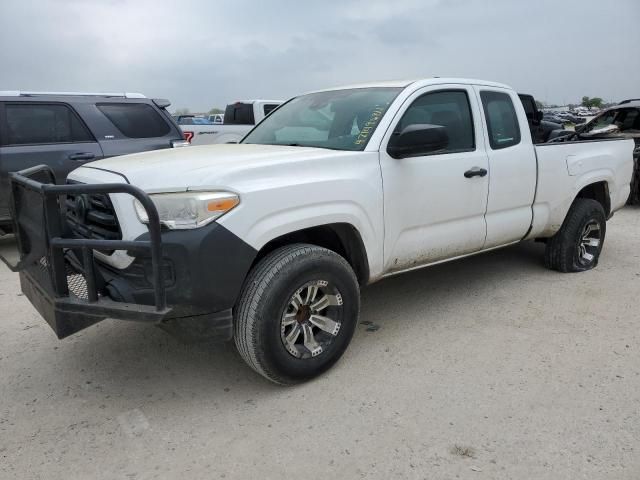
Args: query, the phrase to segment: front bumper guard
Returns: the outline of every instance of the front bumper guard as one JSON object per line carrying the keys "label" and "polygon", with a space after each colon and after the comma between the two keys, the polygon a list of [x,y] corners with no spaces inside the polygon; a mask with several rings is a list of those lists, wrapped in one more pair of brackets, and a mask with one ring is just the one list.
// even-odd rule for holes
{"label": "front bumper guard", "polygon": [[[56,185],[54,172],[48,167],[43,165],[10,174],[12,199],[11,204],[19,261],[9,259],[7,255],[0,255],[11,270],[19,272],[22,291],[51,327],[59,338],[63,338],[107,318],[159,323],[169,315],[171,308],[167,307],[165,287],[162,272],[162,250],[161,229],[157,209],[147,194],[138,188],[128,184],[84,184]],[[132,241],[74,238],[67,227],[63,207],[65,194],[94,194],[122,193],[127,194],[138,200],[147,212],[148,218],[149,239]],[[154,305],[142,305],[115,301],[108,296],[95,265],[94,251],[109,251],[124,250],[151,256]]]}

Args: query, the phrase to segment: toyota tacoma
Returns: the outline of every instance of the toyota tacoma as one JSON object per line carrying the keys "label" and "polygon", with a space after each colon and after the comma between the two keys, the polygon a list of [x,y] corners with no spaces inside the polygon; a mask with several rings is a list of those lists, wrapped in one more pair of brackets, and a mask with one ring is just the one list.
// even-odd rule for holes
{"label": "toyota tacoma", "polygon": [[333,365],[347,348],[359,320],[360,288],[389,276],[532,239],[546,242],[545,266],[560,272],[584,272],[597,266],[609,218],[626,203],[632,174],[634,142],[628,138],[533,145],[525,111],[516,91],[502,84],[476,80],[433,78],[418,81],[377,83],[309,93],[289,100],[248,133],[239,144],[203,146],[141,153],[101,160],[74,169],[65,185],[56,185],[52,173],[43,166],[12,174],[12,204],[20,262],[12,267],[20,272],[21,289],[61,339],[106,318],[147,321],[187,337],[233,339],[241,355],[254,370],[276,383],[292,384],[315,377]]}

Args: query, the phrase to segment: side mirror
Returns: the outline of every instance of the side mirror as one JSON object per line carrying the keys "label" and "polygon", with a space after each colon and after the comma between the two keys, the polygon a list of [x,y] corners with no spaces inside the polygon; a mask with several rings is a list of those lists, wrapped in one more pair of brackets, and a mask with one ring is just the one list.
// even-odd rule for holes
{"label": "side mirror", "polygon": [[427,124],[413,124],[406,127],[400,132],[394,132],[391,137],[388,144],[387,149],[388,154],[393,158],[398,159],[431,154],[445,149],[449,143],[448,135],[444,126]]}

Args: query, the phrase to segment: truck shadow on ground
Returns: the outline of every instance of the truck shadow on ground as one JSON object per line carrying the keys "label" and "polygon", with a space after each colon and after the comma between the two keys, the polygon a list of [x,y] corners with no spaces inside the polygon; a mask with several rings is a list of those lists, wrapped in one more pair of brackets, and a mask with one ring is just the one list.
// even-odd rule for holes
{"label": "truck shadow on ground", "polygon": [[[111,320],[106,320],[56,344],[52,332],[48,331],[39,352],[35,353],[38,365],[49,365],[51,375],[59,376],[59,382],[70,379],[101,386],[101,394],[117,395],[137,402],[141,391],[150,392],[157,399],[170,392],[182,398],[205,396],[228,390],[243,391],[248,397],[259,392],[277,392],[281,389],[263,379],[246,366],[232,343],[204,344],[184,344],[159,329],[148,325]],[[544,245],[525,243],[484,254],[411,272],[387,279],[363,289],[361,322],[373,317],[382,328],[375,336],[363,335],[360,326],[350,348],[357,348],[370,341],[384,343],[385,332],[393,323],[402,321],[403,308],[415,312],[435,302],[441,307],[455,309],[462,295],[481,295],[491,289],[495,290],[505,279],[526,282],[526,276],[534,273],[555,275],[543,269],[543,256]],[[436,324],[441,320],[427,312],[418,316],[425,321]],[[40,329],[49,329],[41,319]]]}

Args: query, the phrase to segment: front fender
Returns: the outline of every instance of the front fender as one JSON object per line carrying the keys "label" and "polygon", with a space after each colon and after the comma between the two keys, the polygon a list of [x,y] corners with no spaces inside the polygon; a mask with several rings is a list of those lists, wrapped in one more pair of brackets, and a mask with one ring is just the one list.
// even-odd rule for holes
{"label": "front fender", "polygon": [[270,241],[287,234],[317,226],[340,223],[351,225],[359,234],[366,250],[369,267],[370,278],[378,278],[382,272],[382,245],[380,241],[383,236],[377,223],[362,206],[354,202],[344,201],[333,201],[329,202],[308,203],[304,205],[290,206],[270,212],[252,222],[245,222],[237,221],[242,215],[241,209],[233,215],[237,218],[223,217],[219,222],[254,248],[259,251]]}
{"label": "front fender", "polygon": [[[273,179],[267,188],[251,189],[249,185],[240,185],[238,189],[241,197],[240,205],[217,221],[259,252],[270,241],[287,234],[312,227],[339,223],[348,224],[357,230],[365,247],[369,265],[370,279],[375,279],[382,274],[383,245],[382,241],[384,237],[382,195],[380,178],[378,174],[366,180],[349,178],[345,179],[319,178],[300,183],[281,183]],[[259,182],[260,188],[264,183],[262,178]]]}

